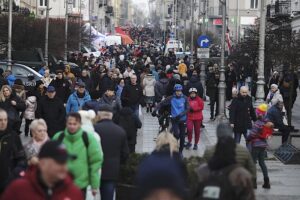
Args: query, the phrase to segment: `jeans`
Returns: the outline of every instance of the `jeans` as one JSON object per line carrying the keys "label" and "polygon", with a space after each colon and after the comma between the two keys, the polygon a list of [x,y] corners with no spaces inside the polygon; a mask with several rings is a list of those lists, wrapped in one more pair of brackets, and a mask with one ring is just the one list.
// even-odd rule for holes
{"label": "jeans", "polygon": [[290,134],[290,128],[288,126],[284,126],[281,128],[279,128],[279,130],[282,134],[282,144],[286,143],[287,141],[288,143],[288,139]]}
{"label": "jeans", "polygon": [[101,180],[100,195],[101,193],[101,200],[113,200],[114,198],[115,186],[115,182],[113,181],[105,180]]}
{"label": "jeans", "polygon": [[257,163],[257,161],[258,161],[262,171],[264,178],[268,178],[268,171],[265,163],[265,159],[266,153],[265,148],[259,147],[252,147],[251,154],[254,162]]}
{"label": "jeans", "polygon": [[202,122],[201,120],[188,120],[187,123],[188,140],[189,143],[192,143],[193,134],[193,130],[195,134],[195,143],[193,144],[197,145],[199,143],[200,137],[200,130]]}
{"label": "jeans", "polygon": [[174,135],[177,140],[180,140],[180,145],[179,150],[180,154],[182,152],[184,148],[185,138],[185,125],[184,121],[178,121],[172,120],[172,130]]}
{"label": "jeans", "polygon": [[239,144],[241,140],[241,135],[243,135],[246,141],[247,136],[247,132],[243,133],[236,133],[235,131],[234,135],[234,139],[237,144]]}

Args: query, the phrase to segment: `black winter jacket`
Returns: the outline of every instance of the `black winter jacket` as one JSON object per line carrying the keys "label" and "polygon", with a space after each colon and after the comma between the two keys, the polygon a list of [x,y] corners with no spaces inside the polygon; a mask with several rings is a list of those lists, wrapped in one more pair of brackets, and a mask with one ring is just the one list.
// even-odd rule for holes
{"label": "black winter jacket", "polygon": [[56,97],[60,98],[64,103],[66,103],[71,92],[70,88],[70,84],[69,81],[68,81],[64,79],[58,79],[54,80],[49,84],[54,87],[56,91]]}
{"label": "black winter jacket", "polygon": [[155,88],[155,97],[157,102],[160,102],[162,100],[163,96],[166,96],[168,88],[169,80],[166,78],[162,78],[164,79],[160,79],[157,83],[156,81]]}
{"label": "black winter jacket", "polygon": [[202,99],[203,97],[204,90],[202,84],[199,79],[200,78],[196,76],[192,76],[190,79],[190,80],[186,86],[185,89],[185,95],[188,96],[189,96],[189,89],[192,88],[196,88],[198,92],[198,97],[199,95]]}
{"label": "black winter jacket", "polygon": [[102,174],[101,179],[104,180],[114,181],[118,180],[120,168],[120,164],[126,161],[128,157],[129,153],[127,138],[124,129],[117,125],[111,120],[102,120],[95,125],[95,130],[99,135],[101,139],[101,143],[104,157],[104,160],[102,168]]}
{"label": "black winter jacket", "polygon": [[64,106],[62,101],[60,99],[56,97],[53,99],[48,98],[48,96],[44,96],[38,103],[38,107],[36,113],[37,118],[42,118],[46,121],[48,128],[48,134],[51,138],[55,133],[64,129],[65,125],[66,110]]}

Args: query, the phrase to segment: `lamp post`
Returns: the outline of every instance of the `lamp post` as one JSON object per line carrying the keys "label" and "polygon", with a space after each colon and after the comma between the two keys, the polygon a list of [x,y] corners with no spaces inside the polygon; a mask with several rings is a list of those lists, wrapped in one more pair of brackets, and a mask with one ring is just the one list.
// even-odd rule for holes
{"label": "lamp post", "polygon": [[256,100],[255,104],[257,105],[264,102],[265,93],[264,92],[264,87],[265,83],[264,78],[264,63],[265,39],[265,33],[266,17],[265,0],[261,0],[261,5],[260,14],[261,12],[260,20],[259,39],[259,52],[258,71],[257,91],[256,94]]}
{"label": "lamp post", "polygon": [[82,28],[82,2],[83,1],[79,0],[79,39],[78,48],[79,52],[81,52],[81,48],[82,44],[81,45],[82,32],[81,34]]}
{"label": "lamp post", "polygon": [[191,44],[191,49],[192,63],[194,62],[194,0],[191,0],[191,41],[190,46]]}
{"label": "lamp post", "polygon": [[68,39],[68,0],[65,0],[66,11],[65,16],[65,36],[64,51],[64,61],[67,62],[67,55],[68,51],[67,53],[68,45],[67,43]]}
{"label": "lamp post", "polygon": [[12,63],[11,50],[12,52],[12,6],[13,2],[12,1],[14,0],[9,0],[9,10],[8,27],[8,46],[7,59],[8,69],[11,69]]}
{"label": "lamp post", "polygon": [[226,100],[225,95],[226,86],[225,81],[225,47],[226,29],[226,0],[220,0],[220,2],[222,5],[222,28],[221,48],[221,59],[220,74],[220,78],[218,87],[219,91],[219,103],[218,118],[221,120],[225,118],[225,104]]}
{"label": "lamp post", "polygon": [[45,55],[44,57],[46,65],[48,66],[48,44],[49,28],[49,10],[50,12],[49,7],[49,0],[47,0],[46,3],[46,23],[45,38]]}

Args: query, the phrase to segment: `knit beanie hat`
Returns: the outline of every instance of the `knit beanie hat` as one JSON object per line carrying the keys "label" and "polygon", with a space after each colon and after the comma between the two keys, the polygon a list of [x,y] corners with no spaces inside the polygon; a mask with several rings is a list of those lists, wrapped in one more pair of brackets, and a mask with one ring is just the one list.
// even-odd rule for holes
{"label": "knit beanie hat", "polygon": [[262,116],[260,115],[265,115],[268,109],[268,105],[264,103],[262,104],[260,104],[256,109],[256,114]]}

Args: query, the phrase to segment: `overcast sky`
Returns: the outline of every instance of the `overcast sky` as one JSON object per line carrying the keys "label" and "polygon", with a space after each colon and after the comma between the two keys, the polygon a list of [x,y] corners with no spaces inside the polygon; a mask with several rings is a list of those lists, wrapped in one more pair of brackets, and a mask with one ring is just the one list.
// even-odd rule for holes
{"label": "overcast sky", "polygon": [[147,16],[149,11],[148,7],[149,9],[148,4],[148,0],[132,0],[133,3],[137,5],[138,5],[139,8],[144,12],[145,12],[146,16]]}

